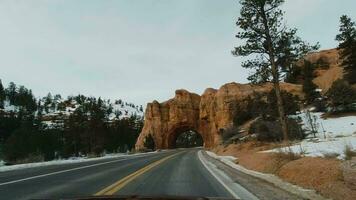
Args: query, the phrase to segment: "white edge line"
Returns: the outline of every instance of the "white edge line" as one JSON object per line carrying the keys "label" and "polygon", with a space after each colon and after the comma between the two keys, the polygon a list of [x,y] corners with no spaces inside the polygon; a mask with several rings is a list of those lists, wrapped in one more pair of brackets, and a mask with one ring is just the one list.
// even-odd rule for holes
{"label": "white edge line", "polygon": [[53,175],[59,174],[67,172],[74,171],[87,168],[103,165],[111,163],[113,163],[126,160],[131,160],[135,158],[145,157],[142,155],[137,155],[139,156],[134,156],[127,158],[116,160],[106,162],[102,163],[98,163],[90,165],[83,166],[75,168],[64,170],[59,171],[46,174],[39,175],[26,178],[10,181],[2,183],[0,183],[0,186],[7,185],[11,184],[25,181],[39,178],[48,176]]}
{"label": "white edge line", "polygon": [[203,165],[216,180],[230,193],[233,197],[237,199],[241,199],[238,195],[225,184],[211,169],[206,165],[205,161],[203,161],[202,156],[202,151],[201,149],[198,153],[198,157],[201,162]]}

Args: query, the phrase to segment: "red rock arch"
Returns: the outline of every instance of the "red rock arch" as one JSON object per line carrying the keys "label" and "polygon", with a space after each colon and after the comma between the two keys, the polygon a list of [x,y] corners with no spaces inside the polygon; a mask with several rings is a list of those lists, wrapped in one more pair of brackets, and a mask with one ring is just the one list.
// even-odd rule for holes
{"label": "red rock arch", "polygon": [[167,143],[166,145],[168,149],[176,148],[175,147],[175,143],[179,135],[187,131],[193,131],[201,135],[201,136],[204,142],[205,141],[203,135],[198,131],[197,127],[195,127],[190,124],[179,124],[178,126],[174,127],[169,131],[167,135],[167,139],[165,140]]}
{"label": "red rock arch", "polygon": [[[147,104],[144,126],[136,143],[136,149],[144,149],[144,138],[149,134],[153,136],[157,149],[163,149],[172,148],[172,143],[179,132],[190,130],[194,130],[201,135],[204,141],[204,147],[211,148],[219,144],[220,140],[219,130],[224,129],[232,124],[234,111],[232,110],[236,102],[242,101],[246,98],[259,92],[266,92],[272,90],[272,84],[258,85],[231,83],[223,85],[219,90],[211,89],[206,89],[202,96],[183,90],[177,90],[174,98],[162,103],[156,101]],[[298,85],[288,84],[281,84],[282,89],[302,97],[302,87]]]}

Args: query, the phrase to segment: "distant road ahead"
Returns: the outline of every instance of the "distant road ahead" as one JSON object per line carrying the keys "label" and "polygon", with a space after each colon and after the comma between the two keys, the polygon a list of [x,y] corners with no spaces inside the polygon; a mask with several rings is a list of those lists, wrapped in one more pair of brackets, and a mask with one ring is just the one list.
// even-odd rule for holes
{"label": "distant road ahead", "polygon": [[8,200],[17,199],[52,198],[69,198],[95,195],[106,195],[110,194],[162,196],[163,195],[188,196],[221,197],[232,198],[232,196],[209,172],[200,161],[197,155],[198,149],[190,149],[186,150],[179,150],[141,155],[107,159],[81,163],[40,167],[4,172],[0,172],[0,199]]}

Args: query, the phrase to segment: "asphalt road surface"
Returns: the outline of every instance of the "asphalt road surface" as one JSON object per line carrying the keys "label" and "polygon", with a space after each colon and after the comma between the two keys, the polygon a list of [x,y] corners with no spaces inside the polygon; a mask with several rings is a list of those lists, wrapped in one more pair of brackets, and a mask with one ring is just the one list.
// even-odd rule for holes
{"label": "asphalt road surface", "polygon": [[167,195],[182,196],[219,197],[230,198],[234,197],[229,192],[203,165],[197,155],[198,149],[189,149],[185,150],[178,150],[154,153],[144,155],[121,157],[81,163],[47,166],[3,172],[0,172],[0,200],[25,199],[54,198],[68,198],[98,195],[134,195],[157,196]]}

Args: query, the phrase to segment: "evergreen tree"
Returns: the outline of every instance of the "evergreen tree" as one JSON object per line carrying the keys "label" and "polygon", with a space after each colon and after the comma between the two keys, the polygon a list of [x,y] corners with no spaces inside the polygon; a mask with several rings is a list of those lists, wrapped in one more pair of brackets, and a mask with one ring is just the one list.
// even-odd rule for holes
{"label": "evergreen tree", "polygon": [[352,108],[352,104],[356,102],[356,97],[355,92],[351,86],[345,80],[339,79],[333,83],[331,88],[328,91],[326,95],[327,95],[329,101],[329,105],[332,109],[334,111],[350,111]]}
{"label": "evergreen tree", "polygon": [[51,93],[49,92],[45,98],[44,103],[44,107],[46,112],[48,113],[49,111],[49,106],[52,104],[53,100]]}
{"label": "evergreen tree", "polygon": [[285,82],[290,83],[296,84],[300,83],[300,82],[302,75],[302,71],[299,65],[298,67],[296,64],[291,64],[293,65],[289,65],[291,66],[285,70]]}
{"label": "evergreen tree", "polygon": [[245,42],[245,44],[237,47],[235,49],[232,53],[237,56],[247,56],[256,55],[255,59],[249,60],[242,64],[243,68],[255,69],[255,73],[249,77],[249,80],[253,82],[263,82],[272,81],[277,101],[277,107],[285,141],[288,141],[288,128],[281,93],[280,84],[281,72],[302,57],[309,51],[317,49],[319,45],[310,46],[299,38],[296,34],[297,30],[295,29],[289,29],[284,25],[283,18],[283,12],[280,8],[284,2],[284,0],[240,0],[242,6],[238,20],[236,24],[243,30],[235,36]]}
{"label": "evergreen tree", "polygon": [[155,143],[153,138],[151,134],[149,134],[149,135],[145,137],[144,142],[144,147],[146,147],[146,148],[151,150],[155,150]]}
{"label": "evergreen tree", "polygon": [[6,97],[4,87],[3,87],[1,79],[0,80],[0,109],[4,109],[4,102]]}
{"label": "evergreen tree", "polygon": [[14,104],[17,92],[16,93],[17,88],[15,84],[16,83],[10,82],[8,87],[5,91],[6,94],[9,99],[10,103],[10,104]]}
{"label": "evergreen tree", "polygon": [[339,28],[340,34],[336,35],[336,40],[340,42],[338,48],[340,51],[340,56],[343,61],[342,62],[343,67],[344,65],[345,73],[345,79],[351,84],[352,84],[356,83],[356,23],[351,20],[348,16],[344,15],[340,17],[340,30]]}
{"label": "evergreen tree", "polygon": [[307,104],[310,104],[314,103],[316,99],[320,97],[320,94],[316,91],[317,87],[313,82],[314,76],[314,65],[308,61],[305,60],[304,62],[303,71],[304,78],[303,83],[303,91],[305,94],[305,99]]}

